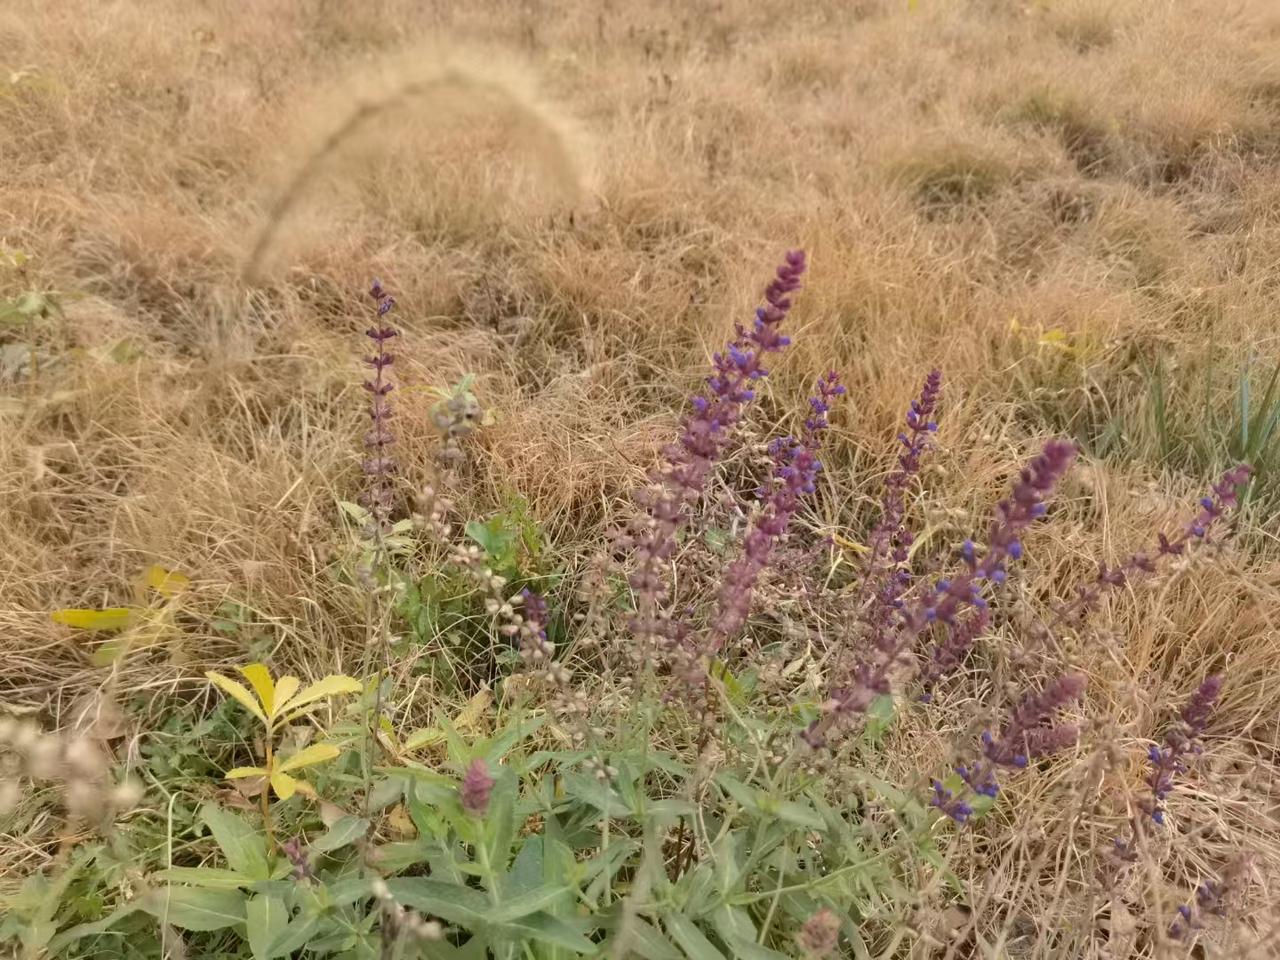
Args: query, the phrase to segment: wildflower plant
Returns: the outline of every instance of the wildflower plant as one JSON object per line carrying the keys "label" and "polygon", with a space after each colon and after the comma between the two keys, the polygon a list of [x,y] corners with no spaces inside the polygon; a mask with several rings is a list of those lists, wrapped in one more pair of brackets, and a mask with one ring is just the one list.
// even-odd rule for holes
{"label": "wildflower plant", "polygon": [[[408,471],[393,456],[391,295],[374,281],[361,495],[342,507],[358,528],[359,562],[345,580],[363,596],[368,641],[360,678],[333,674],[308,687],[259,663],[206,677],[256,724],[259,760],[224,772],[259,809],[228,791],[187,811],[187,842],[165,866],[142,875],[142,893],[90,924],[39,914],[34,886],[13,929],[48,929],[40,947],[55,956],[95,949],[107,935],[151,929],[156,944],[179,929],[191,954],[281,957],[750,957],[903,956],[915,950],[901,904],[922,901],[935,880],[958,897],[963,887],[937,839],[951,830],[974,830],[1011,781],[1078,743],[1088,709],[1085,673],[1060,658],[1054,634],[1099,608],[1102,595],[1211,539],[1250,476],[1244,467],[1227,472],[1181,529],[1093,578],[1020,637],[1048,667],[987,716],[975,743],[959,743],[951,771],[904,786],[888,781],[882,741],[868,734],[930,704],[991,629],[1015,630],[1007,582],[1028,562],[1032,527],[1051,521],[1054,498],[1079,452],[1071,441],[1050,438],[1035,449],[981,530],[932,559],[919,556],[913,497],[944,412],[942,371],[930,370],[910,404],[856,581],[844,592],[812,590],[842,613],[826,636],[807,636],[781,680],[767,682],[755,669],[754,617],[769,610],[778,567],[817,552],[790,551],[789,541],[826,542],[804,522],[824,485],[823,447],[847,390],[836,370],[821,374],[791,433],[762,442],[767,464],[740,468],[732,453],[760,426],[751,409],[775,359],[791,342],[784,330],[808,262],[795,250],[778,267],[750,325],[738,325],[632,506],[612,551],[576,585],[565,571],[527,575],[550,551],[527,511],[512,506],[485,521],[458,516],[453,494],[466,482],[464,443],[485,423],[471,379],[440,395],[429,416],[440,437],[435,476],[404,517]],[[406,692],[393,683],[393,632],[427,633],[453,593],[459,617],[499,652],[451,674],[452,683],[485,677],[461,712],[438,711],[427,728],[397,730],[397,705],[437,679],[434,662]],[[1160,823],[1164,801],[1202,742],[1223,681],[1209,677],[1151,755],[1144,816]],[[722,471],[735,470],[742,529],[705,568],[694,568],[688,544]],[[1206,883],[1173,921],[1170,936],[1186,939],[1241,887],[1234,874]],[[315,743],[291,726],[344,696],[359,697]],[[575,585],[585,612],[569,614]]]}

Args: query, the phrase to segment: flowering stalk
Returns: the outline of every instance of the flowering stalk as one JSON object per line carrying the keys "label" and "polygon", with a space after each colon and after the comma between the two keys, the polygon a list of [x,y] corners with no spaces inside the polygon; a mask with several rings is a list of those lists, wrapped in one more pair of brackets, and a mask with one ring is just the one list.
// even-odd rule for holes
{"label": "flowering stalk", "polygon": [[823,715],[804,732],[804,739],[814,749],[826,744],[826,733],[837,720],[851,714],[865,712],[876,697],[889,692],[888,675],[925,629],[936,622],[951,626],[963,609],[985,610],[988,604],[981,594],[983,583],[1003,584],[1007,576],[1007,564],[1022,557],[1021,535],[1033,522],[1046,514],[1045,501],[1075,459],[1076,447],[1068,441],[1053,440],[1022,470],[1010,496],[998,504],[988,530],[986,551],[979,557],[973,540],[966,540],[961,550],[966,569],[953,578],[938,581],[935,590],[915,600],[901,612],[899,626],[876,640],[875,651],[856,664],[850,684],[833,692],[823,708]]}
{"label": "flowering stalk", "polygon": [[[1231,509],[1238,505],[1238,491],[1249,479],[1253,469],[1247,465],[1238,465],[1225,473],[1212,487],[1212,495],[1201,498],[1197,515],[1185,524],[1172,539],[1160,532],[1155,550],[1136,553],[1114,568],[1100,562],[1097,574],[1089,583],[1078,588],[1076,596],[1069,602],[1059,605],[1049,620],[1035,625],[1033,637],[1040,642],[1047,642],[1062,624],[1080,619],[1095,608],[1106,591],[1124,586],[1137,574],[1155,574],[1162,559],[1184,554],[1189,545],[1207,539],[1213,526]],[[931,687],[961,664],[978,636],[985,630],[989,622],[987,612],[979,610],[950,628],[945,636],[932,647],[921,673],[926,687],[925,699],[929,699]]]}
{"label": "flowering stalk", "polygon": [[385,528],[392,506],[391,478],[396,466],[387,449],[395,442],[389,424],[392,414],[389,396],[394,386],[385,378],[386,368],[392,365],[394,358],[386,348],[387,341],[397,336],[397,330],[384,324],[383,318],[396,304],[394,297],[387,293],[379,280],[374,279],[369,292],[376,302],[376,324],[365,332],[374,345],[374,353],[363,361],[374,371],[372,377],[364,381],[364,387],[370,394],[370,430],[364,439],[368,454],[362,465],[368,482],[362,499],[378,532]]}
{"label": "flowering stalk", "polygon": [[1206,915],[1222,917],[1227,915],[1229,907],[1247,883],[1250,857],[1246,854],[1238,856],[1229,864],[1220,881],[1209,880],[1201,883],[1196,889],[1194,903],[1180,905],[1177,909],[1177,915],[1170,925],[1168,933],[1172,939],[1183,941],[1191,939],[1194,932],[1204,927]]}
{"label": "flowering stalk", "polygon": [[693,413],[686,420],[678,441],[665,451],[665,464],[657,470],[649,487],[635,495],[641,509],[622,544],[630,547],[636,564],[628,579],[636,595],[636,610],[629,627],[639,644],[641,659],[651,659],[657,650],[679,642],[679,631],[661,611],[668,593],[664,578],[664,566],[676,550],[678,531],[686,521],[686,506],[700,497],[710,471],[723,452],[729,429],[738,421],[743,406],[755,397],[751,384],[768,374],[762,363],[764,356],[784,349],[791,342],[777,330],[791,309],[790,294],[799,288],[806,261],[802,251],[789,252],[765,292],[766,305],[758,309],[750,332],[739,326],[735,340],[713,358],[714,373],[707,380],[707,389],[692,399]]}
{"label": "flowering stalk", "polygon": [[1220,674],[1206,677],[1181,711],[1181,726],[1172,728],[1166,733],[1163,746],[1152,745],[1147,753],[1152,769],[1147,781],[1152,793],[1151,798],[1142,802],[1141,806],[1156,824],[1163,825],[1165,821],[1164,810],[1161,805],[1173,788],[1173,777],[1187,769],[1183,758],[1188,754],[1198,754],[1202,750],[1200,739],[1221,692],[1222,680]]}
{"label": "flowering stalk", "polygon": [[723,647],[724,643],[743,627],[750,609],[751,596],[760,574],[768,566],[775,543],[786,533],[803,497],[815,492],[817,476],[822,466],[817,456],[823,433],[828,427],[827,415],[832,399],[846,393],[835,372],[829,372],[817,382],[817,394],[810,399],[811,414],[806,421],[804,435],[798,443],[789,437],[780,438],[769,444],[774,463],[770,485],[756,491],[763,502],[763,509],[744,539],[742,554],[727,569],[719,598],[718,610],[707,646],[707,653],[713,655]]}
{"label": "flowering stalk", "polygon": [[897,610],[902,606],[901,597],[910,579],[904,568],[915,536],[905,527],[905,491],[919,471],[924,453],[932,446],[930,439],[938,424],[932,419],[941,391],[941,370],[933,369],[926,378],[919,397],[912,400],[905,418],[906,429],[897,435],[904,448],[898,459],[898,469],[885,480],[880,519],[869,538],[869,552],[863,579],[863,590],[874,589],[874,602],[863,618],[874,638],[879,641],[891,627]]}
{"label": "flowering stalk", "polygon": [[932,781],[933,796],[929,803],[963,826],[974,811],[968,800],[975,794],[995,798],[1000,790],[996,774],[999,768],[1024,769],[1031,760],[1045,757],[1076,743],[1080,732],[1077,726],[1054,724],[1053,718],[1057,711],[1080,699],[1087,680],[1082,674],[1068,674],[1053,681],[1038,693],[1028,693],[1013,710],[1001,734],[997,738],[987,731],[982,734],[982,757],[972,765],[960,765],[955,769],[965,787],[956,793],[936,779]]}
{"label": "flowering stalk", "polygon": [[1039,625],[1036,631],[1038,639],[1046,640],[1058,626],[1080,617],[1095,607],[1104,591],[1126,585],[1135,574],[1154,574],[1161,559],[1183,555],[1190,544],[1207,539],[1213,526],[1224,517],[1227,511],[1238,506],[1239,489],[1249,481],[1253,468],[1246,464],[1240,464],[1224,473],[1211,488],[1211,494],[1200,498],[1198,513],[1171,538],[1160,532],[1154,550],[1136,553],[1118,566],[1111,568],[1100,562],[1098,572],[1091,582],[1078,588],[1076,598],[1058,607],[1049,623]]}

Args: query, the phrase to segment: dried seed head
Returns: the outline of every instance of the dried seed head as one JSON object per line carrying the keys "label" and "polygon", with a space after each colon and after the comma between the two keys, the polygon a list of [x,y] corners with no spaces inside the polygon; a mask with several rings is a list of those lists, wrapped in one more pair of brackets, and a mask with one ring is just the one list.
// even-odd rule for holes
{"label": "dried seed head", "polygon": [[113,809],[117,812],[123,812],[133,809],[142,800],[144,793],[143,787],[137,780],[127,779],[118,785],[113,792],[111,799]]}
{"label": "dried seed head", "polygon": [[106,805],[108,798],[103,792],[99,784],[87,780],[73,779],[66,783],[64,797],[67,810],[71,816],[89,821],[100,820],[106,812]]}
{"label": "dried seed head", "polygon": [[87,737],[80,737],[68,744],[65,755],[66,762],[73,773],[87,779],[98,780],[106,774],[108,767],[107,761],[98,745]]}
{"label": "dried seed head", "polygon": [[6,778],[0,781],[0,816],[8,816],[16,810],[20,801],[22,792],[19,782],[15,779]]}

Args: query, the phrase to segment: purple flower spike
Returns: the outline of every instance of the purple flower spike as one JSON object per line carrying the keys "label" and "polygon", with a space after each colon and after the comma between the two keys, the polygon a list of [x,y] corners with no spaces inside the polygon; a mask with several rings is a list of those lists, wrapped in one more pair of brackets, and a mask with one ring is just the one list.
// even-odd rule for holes
{"label": "purple flower spike", "polygon": [[481,817],[487,810],[492,789],[496,782],[489,774],[487,766],[482,759],[478,758],[472,761],[465,774],[459,790],[459,794],[462,806],[467,812]]}
{"label": "purple flower spike", "polygon": [[893,628],[902,605],[902,598],[911,581],[906,565],[914,538],[905,523],[905,493],[920,470],[924,456],[932,445],[931,435],[937,427],[932,419],[941,395],[942,373],[935,368],[927,375],[918,398],[912,400],[905,418],[906,429],[897,436],[904,449],[898,457],[898,467],[885,481],[879,520],[869,535],[869,547],[862,573],[862,580],[853,605],[871,640],[878,650],[887,651],[895,642]]}
{"label": "purple flower spike", "polygon": [[1155,823],[1163,825],[1165,816],[1162,804],[1174,787],[1174,777],[1187,769],[1184,758],[1189,754],[1199,753],[1201,749],[1200,740],[1221,693],[1222,679],[1218,674],[1206,677],[1188,701],[1180,713],[1181,724],[1167,731],[1163,744],[1149,747],[1148,758],[1153,768],[1146,781],[1151,790],[1151,797],[1143,801],[1141,805]]}
{"label": "purple flower spike", "polygon": [[832,400],[845,392],[836,373],[830,372],[818,380],[815,396],[810,400],[811,415],[806,422],[805,436],[798,442],[785,437],[771,444],[770,451],[774,459],[771,486],[762,491],[763,510],[744,539],[743,552],[728,568],[719,598],[718,610],[706,652],[713,655],[744,626],[750,609],[751,595],[759,575],[768,565],[774,545],[786,532],[804,496],[813,493],[821,466],[816,454],[822,434],[828,427],[827,415]]}
{"label": "purple flower spike", "polygon": [[965,799],[973,795],[995,798],[1000,790],[996,774],[998,768],[1025,769],[1031,761],[1045,757],[1076,744],[1080,732],[1076,726],[1055,723],[1055,713],[1081,698],[1087,680],[1082,674],[1068,674],[1053,681],[1037,693],[1027,693],[1015,707],[999,736],[986,732],[981,737],[981,759],[971,765],[961,765],[955,769],[966,789],[955,796],[948,790],[941,790],[938,781],[934,781],[934,794],[929,803],[961,826],[966,824],[972,811]]}
{"label": "purple flower spike", "polygon": [[826,731],[842,716],[865,712],[877,696],[889,692],[888,675],[931,623],[954,624],[959,613],[966,608],[985,610],[977,585],[1004,572],[1007,561],[1021,555],[1019,535],[1043,514],[1041,506],[1074,460],[1076,449],[1069,441],[1053,440],[1022,470],[1010,496],[998,504],[988,532],[988,547],[981,557],[976,556],[939,591],[926,591],[899,612],[899,624],[876,641],[876,654],[859,662],[854,668],[852,682],[833,692],[824,706],[824,715],[811,725],[806,742],[825,742]]}
{"label": "purple flower spike", "polygon": [[765,291],[766,305],[758,309],[751,330],[737,326],[735,340],[713,356],[713,374],[706,380],[707,390],[692,399],[693,413],[686,419],[678,441],[665,451],[664,464],[654,472],[649,487],[636,495],[637,504],[642,508],[618,546],[630,547],[635,563],[628,580],[636,595],[636,612],[630,621],[630,630],[638,642],[639,659],[648,660],[682,648],[683,629],[663,608],[668,595],[664,569],[677,547],[677,534],[686,521],[686,506],[700,498],[710,472],[725,450],[730,429],[740,418],[743,406],[755,397],[750,384],[768,374],[762,363],[764,356],[784,349],[790,342],[777,331],[792,307],[789,295],[798,289],[806,264],[802,250],[788,253]]}
{"label": "purple flower spike", "polygon": [[[394,387],[385,377],[386,369],[394,363],[394,357],[386,350],[386,342],[398,335],[395,329],[379,324],[366,331],[366,335],[374,344],[375,352],[364,361],[374,372],[372,379],[366,380],[363,385],[370,395],[370,429],[365,438],[365,445],[370,454],[361,463],[368,482],[360,500],[369,511],[375,531],[385,530],[391,512],[393,495],[391,478],[396,468],[395,462],[388,454],[388,448],[396,441],[389,425],[392,414],[389,396]],[[378,319],[383,317],[395,306],[395,299],[387,293],[378,279],[371,283],[370,294],[375,300]]]}

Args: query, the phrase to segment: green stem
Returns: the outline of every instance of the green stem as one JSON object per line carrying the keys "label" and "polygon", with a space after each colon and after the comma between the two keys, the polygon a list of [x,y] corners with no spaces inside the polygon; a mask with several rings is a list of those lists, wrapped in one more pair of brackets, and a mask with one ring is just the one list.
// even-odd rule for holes
{"label": "green stem", "polygon": [[272,787],[270,780],[270,775],[274,765],[273,744],[273,731],[269,729],[266,734],[265,757],[265,768],[268,772],[261,793],[261,809],[263,818],[267,849],[269,853],[274,851],[274,839],[270,806],[270,794]]}

